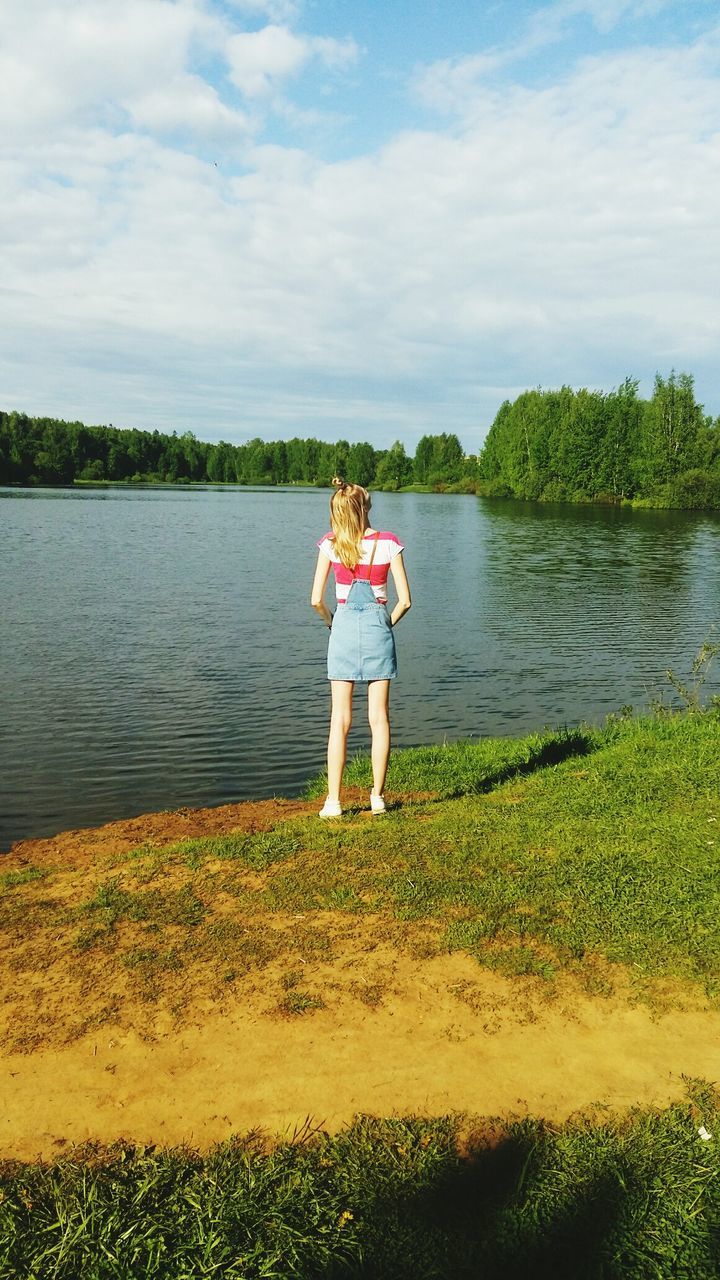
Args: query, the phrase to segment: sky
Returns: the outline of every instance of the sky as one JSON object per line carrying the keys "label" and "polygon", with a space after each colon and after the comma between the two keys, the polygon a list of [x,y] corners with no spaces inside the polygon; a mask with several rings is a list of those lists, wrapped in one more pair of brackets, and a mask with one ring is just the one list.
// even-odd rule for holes
{"label": "sky", "polygon": [[456,431],[468,453],[477,451],[502,401],[532,386],[612,388],[631,375],[649,396],[656,372],[689,371],[708,413],[720,414],[720,7],[716,0],[353,0],[3,0],[0,72],[0,408],[94,423],[194,433],[203,440],[283,439],[296,435],[413,447],[426,432]]}

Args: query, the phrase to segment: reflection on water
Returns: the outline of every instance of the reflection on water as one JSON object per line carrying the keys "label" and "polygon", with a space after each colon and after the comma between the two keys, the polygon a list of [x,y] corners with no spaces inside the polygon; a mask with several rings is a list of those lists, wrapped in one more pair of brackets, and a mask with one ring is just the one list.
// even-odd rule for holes
{"label": "reflection on water", "polygon": [[[324,666],[327,633],[308,606],[316,540],[327,528],[328,494],[321,490],[0,490],[1,581],[0,660],[2,771],[0,778],[0,849],[13,840],[155,809],[221,803],[253,796],[296,794],[323,763],[328,703]],[[627,702],[640,707],[667,685],[666,667],[685,672],[720,611],[720,517],[708,514],[544,505],[453,496],[378,494],[373,513],[377,527],[392,529],[403,539],[415,606],[397,632],[400,674],[392,689],[394,741],[399,746],[596,720]],[[367,743],[364,691],[359,688],[350,751]]]}

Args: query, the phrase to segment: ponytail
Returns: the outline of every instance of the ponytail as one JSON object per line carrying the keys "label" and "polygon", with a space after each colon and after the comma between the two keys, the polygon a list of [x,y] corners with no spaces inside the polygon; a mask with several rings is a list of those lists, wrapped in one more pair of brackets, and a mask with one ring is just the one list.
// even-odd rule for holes
{"label": "ponytail", "polygon": [[330,516],[335,548],[342,565],[353,570],[359,562],[362,554],[362,540],[367,523],[371,502],[370,494],[362,486],[348,483],[342,477],[335,475],[332,481],[335,491],[330,500]]}

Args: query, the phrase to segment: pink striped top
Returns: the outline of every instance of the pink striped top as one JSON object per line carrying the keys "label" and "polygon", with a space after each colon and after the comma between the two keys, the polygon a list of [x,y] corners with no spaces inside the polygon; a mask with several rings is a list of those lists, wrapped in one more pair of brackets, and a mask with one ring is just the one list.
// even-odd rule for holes
{"label": "pink striped top", "polygon": [[[375,597],[379,603],[387,603],[387,580],[390,561],[405,548],[393,533],[380,530],[377,539],[377,547],[371,570],[370,581]],[[334,536],[331,531],[318,541],[317,546],[331,561],[335,575],[336,599],[338,604],[345,604],[353,578],[353,570],[345,567],[336,555],[334,548]],[[361,558],[355,574],[358,580],[367,580],[367,570],[371,557],[376,535],[363,537]]]}

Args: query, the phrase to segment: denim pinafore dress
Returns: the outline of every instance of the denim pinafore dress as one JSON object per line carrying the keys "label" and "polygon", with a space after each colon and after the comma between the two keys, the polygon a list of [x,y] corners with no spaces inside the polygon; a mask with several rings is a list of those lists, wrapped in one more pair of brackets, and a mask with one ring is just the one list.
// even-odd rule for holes
{"label": "denim pinafore dress", "polygon": [[346,603],[338,604],[333,618],[327,656],[327,674],[329,680],[366,681],[393,679],[397,676],[397,662],[394,636],[388,608],[376,600],[369,578],[379,538],[377,534],[366,579],[356,579],[355,574],[360,566],[356,566]]}

